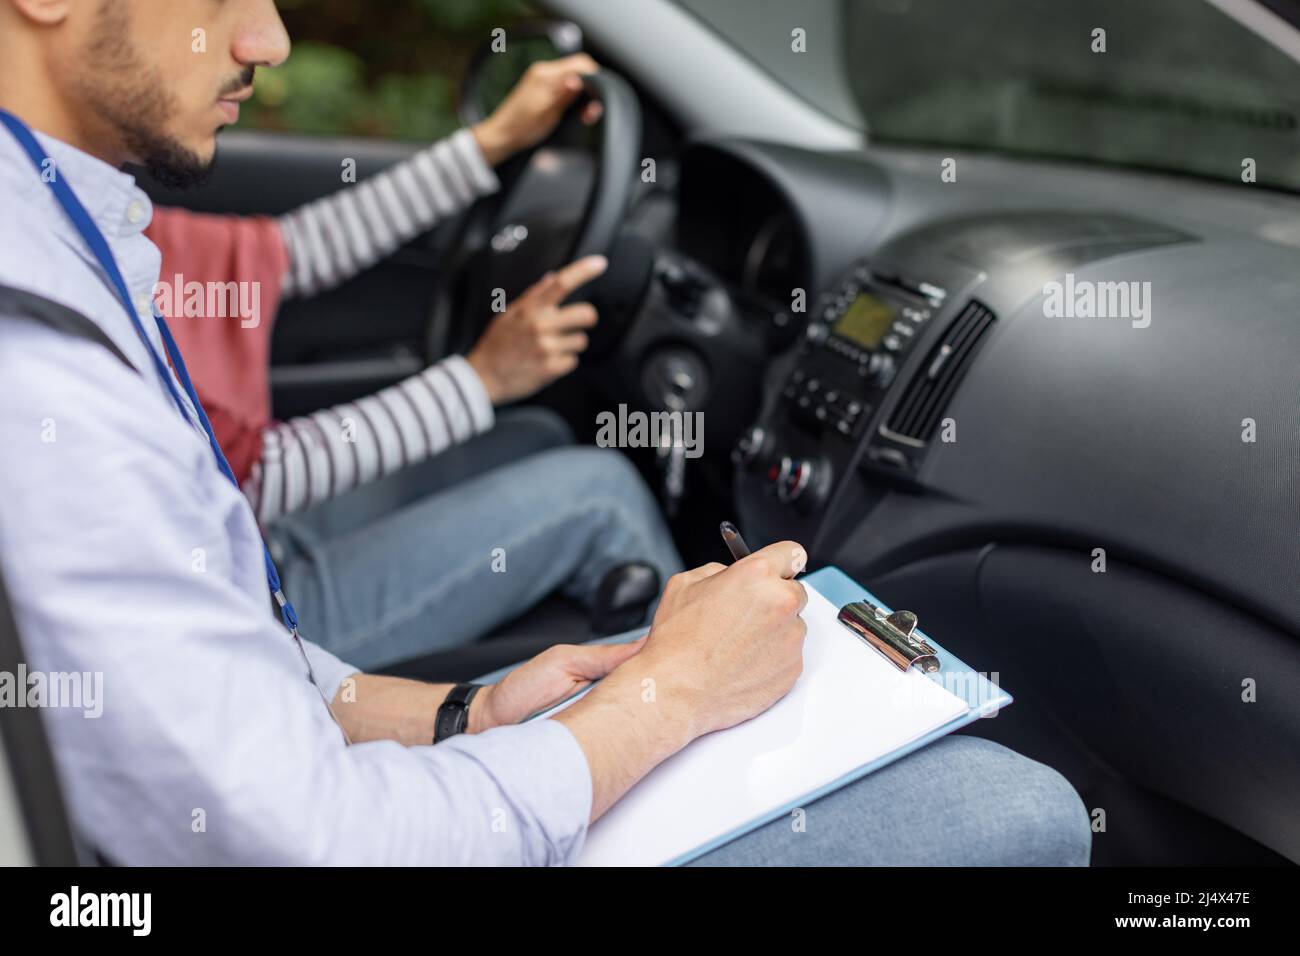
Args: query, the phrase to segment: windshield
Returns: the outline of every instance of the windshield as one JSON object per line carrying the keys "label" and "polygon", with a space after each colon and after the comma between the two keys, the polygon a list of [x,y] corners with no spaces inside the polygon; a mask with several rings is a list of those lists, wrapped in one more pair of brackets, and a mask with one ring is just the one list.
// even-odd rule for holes
{"label": "windshield", "polygon": [[[837,119],[868,129],[873,142],[960,147],[1143,167],[1300,191],[1300,64],[1203,0],[807,0],[677,0],[793,90]],[[804,31],[807,52],[798,52],[798,30]]]}

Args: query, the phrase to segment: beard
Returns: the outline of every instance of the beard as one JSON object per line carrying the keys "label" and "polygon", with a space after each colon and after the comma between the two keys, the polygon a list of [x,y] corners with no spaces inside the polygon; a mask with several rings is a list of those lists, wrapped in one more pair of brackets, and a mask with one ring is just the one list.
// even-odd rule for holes
{"label": "beard", "polygon": [[194,188],[207,182],[216,167],[218,155],[215,151],[209,159],[205,160],[176,141],[163,136],[142,137],[134,147],[140,150],[137,154],[142,156],[142,164],[150,176],[161,186],[176,190]]}
{"label": "beard", "polygon": [[166,133],[168,122],[179,110],[176,98],[172,95],[156,69],[149,69],[130,42],[130,13],[125,5],[109,0],[101,0],[92,36],[81,56],[82,62],[96,65],[92,73],[80,73],[72,80],[76,93],[89,107],[98,124],[133,156],[159,184],[167,188],[182,189],[200,185],[208,179],[216,163],[216,154],[205,158]]}

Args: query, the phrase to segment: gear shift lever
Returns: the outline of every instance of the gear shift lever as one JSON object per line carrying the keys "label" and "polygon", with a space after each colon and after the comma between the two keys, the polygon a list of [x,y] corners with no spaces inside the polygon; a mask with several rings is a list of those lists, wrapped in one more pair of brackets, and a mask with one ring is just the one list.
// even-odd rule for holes
{"label": "gear shift lever", "polygon": [[[692,350],[675,347],[659,352],[651,359],[643,380],[648,395],[660,407],[683,418],[691,412],[692,405],[702,400],[707,387],[707,375],[700,359]],[[683,434],[661,433],[657,436],[656,465],[660,473],[660,492],[666,514],[671,518],[676,516],[685,487],[686,449],[683,442],[685,424],[682,420]]]}
{"label": "gear shift lever", "polygon": [[654,567],[644,562],[630,562],[611,569],[603,578],[598,588],[590,614],[590,624],[593,635],[602,636],[621,632],[643,624],[650,605],[658,595],[660,587],[659,575]]}
{"label": "gear shift lever", "polygon": [[[665,511],[669,518],[676,517],[684,491],[685,482],[686,450],[682,436],[662,433],[659,436],[659,446],[657,450],[657,461],[661,474],[661,488]],[[685,403],[676,392],[669,392],[664,395],[664,403],[671,412],[687,414]]]}

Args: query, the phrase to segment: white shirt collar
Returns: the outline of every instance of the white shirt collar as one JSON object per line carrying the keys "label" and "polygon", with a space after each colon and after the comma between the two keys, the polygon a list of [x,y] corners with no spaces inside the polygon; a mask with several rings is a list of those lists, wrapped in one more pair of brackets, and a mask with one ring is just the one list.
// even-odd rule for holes
{"label": "white shirt collar", "polygon": [[[15,240],[13,255],[0,262],[0,281],[51,298],[88,316],[103,328],[137,368],[156,379],[146,348],[162,356],[163,345],[150,315],[153,290],[158,280],[161,255],[143,233],[152,220],[153,204],[132,176],[79,149],[40,132],[34,133],[48,160],[54,161],[49,171],[70,186],[107,241],[125,281],[135,313],[140,316],[148,346],[141,342],[83,238],[60,206],[49,185],[15,137],[0,128],[0,211],[10,222],[0,233]],[[48,240],[76,256],[84,268],[70,267]],[[159,379],[156,386],[166,394],[165,382]],[[17,241],[26,232],[26,242]]]}
{"label": "white shirt collar", "polygon": [[[130,238],[143,232],[151,222],[153,207],[149,198],[137,185],[134,177],[85,152],[59,140],[38,132],[36,138],[53,162],[54,175],[63,175],[99,228],[109,240]],[[23,172],[41,181],[24,153]]]}

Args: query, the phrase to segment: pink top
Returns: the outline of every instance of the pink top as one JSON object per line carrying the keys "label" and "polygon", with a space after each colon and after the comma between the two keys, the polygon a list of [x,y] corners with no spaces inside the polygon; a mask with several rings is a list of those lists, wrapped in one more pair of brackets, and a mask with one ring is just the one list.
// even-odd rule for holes
{"label": "pink top", "polygon": [[[162,269],[156,299],[184,355],[197,391],[238,480],[243,484],[261,453],[261,434],[272,423],[269,379],[271,335],[290,258],[275,218],[196,213],[181,209],[157,207],[147,234],[162,252]],[[227,306],[210,310],[209,303]]]}

